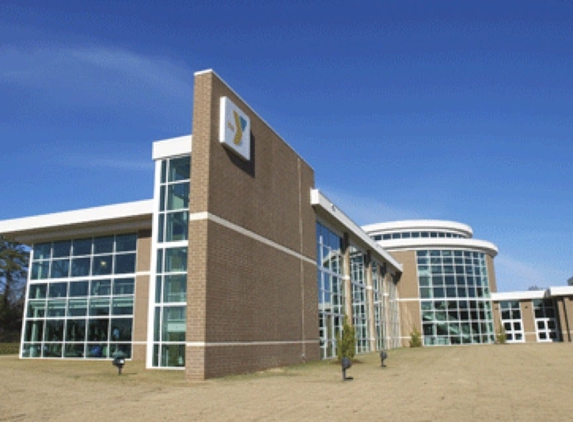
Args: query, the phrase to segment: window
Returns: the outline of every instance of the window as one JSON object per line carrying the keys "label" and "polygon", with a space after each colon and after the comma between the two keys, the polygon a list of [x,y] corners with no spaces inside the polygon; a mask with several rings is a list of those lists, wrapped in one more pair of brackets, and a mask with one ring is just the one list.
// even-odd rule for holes
{"label": "window", "polygon": [[344,287],[342,275],[342,238],[321,223],[317,223],[316,227],[317,243],[317,272],[319,307],[319,328],[321,355],[322,359],[336,356],[336,339],[342,329],[344,313]]}
{"label": "window", "polygon": [[153,344],[149,351],[152,355],[152,365],[156,367],[185,367],[185,342],[186,322],[185,318],[187,297],[187,251],[191,160],[189,155],[160,161],[160,183],[156,191],[156,195],[159,204],[155,214],[157,223],[154,250],[157,262],[154,280],[154,321]]}
{"label": "window", "polygon": [[[135,284],[135,262],[137,237],[134,233],[121,235],[79,239],[34,245],[32,256],[32,272],[27,294],[27,310],[25,315],[22,358],[112,358],[119,352],[130,358],[131,349]],[[114,337],[114,327],[118,327],[120,335]]]}
{"label": "window", "polygon": [[499,304],[500,317],[501,323],[505,330],[507,341],[508,343],[523,342],[525,341],[521,310],[519,301],[501,301]]}
{"label": "window", "polygon": [[459,344],[490,343],[494,341],[493,319],[492,314],[485,253],[470,251],[434,250],[417,251],[419,293],[421,300],[422,329],[425,345],[442,345]]}

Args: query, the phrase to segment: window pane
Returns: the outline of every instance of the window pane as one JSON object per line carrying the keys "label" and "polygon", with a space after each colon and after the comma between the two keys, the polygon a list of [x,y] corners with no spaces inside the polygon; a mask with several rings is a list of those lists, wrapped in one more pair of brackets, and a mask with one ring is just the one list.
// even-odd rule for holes
{"label": "window pane", "polygon": [[67,289],[68,283],[66,282],[60,282],[58,283],[51,283],[49,286],[49,292],[48,297],[51,298],[66,297],[67,295]]}
{"label": "window pane", "polygon": [[41,244],[35,244],[33,250],[33,258],[34,260],[41,259],[49,259],[51,256],[51,243],[43,243]]}
{"label": "window pane", "polygon": [[102,256],[93,257],[92,272],[93,275],[107,275],[112,273],[112,255],[106,255]]}
{"label": "window pane", "polygon": [[24,336],[24,341],[41,342],[43,337],[44,320],[38,321],[28,321],[26,324],[26,328]]}
{"label": "window pane", "polygon": [[115,318],[111,320],[111,337],[110,341],[131,341],[132,337],[132,319],[126,318]]}
{"label": "window pane", "polygon": [[88,328],[88,341],[107,341],[108,335],[109,319],[89,319]]}
{"label": "window pane", "polygon": [[189,191],[190,187],[189,183],[185,182],[183,183],[173,184],[168,186],[168,194],[167,209],[170,210],[189,209]]}
{"label": "window pane", "polygon": [[89,282],[87,281],[78,281],[76,282],[70,282],[69,291],[70,289],[69,296],[72,297],[77,297],[88,296],[88,290]]}
{"label": "window pane", "polygon": [[90,255],[91,253],[92,239],[90,238],[88,239],[82,239],[74,240],[72,249],[73,251],[73,256]]}
{"label": "window pane", "polygon": [[48,309],[47,316],[50,317],[65,317],[66,304],[66,300],[49,300],[48,303]]}
{"label": "window pane", "polygon": [[29,299],[37,299],[46,298],[47,284],[43,283],[41,284],[30,284],[29,289]]}
{"label": "window pane", "polygon": [[108,356],[108,349],[106,344],[88,344],[87,347],[87,357],[90,358],[107,358]]}
{"label": "window pane", "polygon": [[67,278],[69,273],[69,259],[63,259],[65,260],[58,259],[60,260],[54,260],[52,261],[50,278]]}
{"label": "window pane", "polygon": [[164,302],[186,302],[186,275],[183,274],[179,275],[165,276],[164,295]]}
{"label": "window pane", "polygon": [[190,168],[191,160],[189,156],[174,159],[169,160],[169,181],[175,181],[189,179],[190,177]]}
{"label": "window pane", "polygon": [[121,356],[125,357],[126,358],[131,358],[131,345],[129,344],[116,344],[112,343],[111,345],[110,343],[110,357]]}
{"label": "window pane", "polygon": [[32,272],[31,279],[35,280],[42,279],[47,279],[48,277],[49,265],[49,261],[40,261],[38,262],[34,262],[32,266]]}
{"label": "window pane", "polygon": [[118,279],[114,280],[113,291],[113,295],[129,295],[134,294],[134,278],[128,278],[126,279]]}
{"label": "window pane", "polygon": [[44,339],[46,342],[63,341],[63,334],[64,320],[46,320],[45,327],[45,335]]}
{"label": "window pane", "polygon": [[187,240],[188,236],[188,212],[181,212],[169,213],[165,215],[166,227],[165,226],[166,234],[166,241],[174,241]]}
{"label": "window pane", "polygon": [[113,236],[108,236],[104,237],[94,238],[94,254],[109,253],[113,252],[113,246],[114,240]]}
{"label": "window pane", "polygon": [[71,277],[76,277],[89,276],[90,272],[90,258],[73,258],[72,261]]}
{"label": "window pane", "polygon": [[127,254],[115,255],[115,262],[114,273],[117,274],[135,273],[135,268],[136,254],[134,253],[132,254]]}
{"label": "window pane", "polygon": [[167,367],[181,367],[185,366],[185,345],[162,345],[162,366]]}
{"label": "window pane", "polygon": [[110,299],[108,298],[92,298],[90,301],[90,316],[109,316]]}
{"label": "window pane", "polygon": [[186,324],[185,317],[186,310],[185,307],[163,307],[163,314],[162,339],[164,341],[185,341]]}
{"label": "window pane", "polygon": [[68,316],[86,316],[87,314],[87,299],[70,299],[68,302]]}
{"label": "window pane", "polygon": [[75,358],[83,358],[85,354],[85,344],[81,343],[83,344],[66,344],[64,350],[64,357]]}
{"label": "window pane", "polygon": [[28,310],[27,317],[30,318],[40,318],[45,316],[46,306],[46,301],[42,300],[40,301],[29,301],[28,304]]}
{"label": "window pane", "polygon": [[84,342],[86,339],[86,319],[71,319],[67,321],[66,328],[66,342]]}
{"label": "window pane", "polygon": [[117,297],[113,298],[112,311],[112,315],[133,315],[133,296],[127,296],[125,297]]}
{"label": "window pane", "polygon": [[54,258],[63,257],[70,257],[71,241],[62,241],[60,242],[54,242],[53,247],[53,253],[52,257]]}
{"label": "window pane", "polygon": [[94,296],[109,296],[111,293],[111,280],[107,279],[105,280],[92,280],[91,285],[91,295]]}
{"label": "window pane", "polygon": [[54,343],[56,344],[44,344],[44,346],[42,350],[42,357],[51,357],[53,358],[58,357],[62,357],[62,344]]}
{"label": "window pane", "polygon": [[120,235],[116,236],[116,252],[132,251],[136,251],[137,236],[134,234],[129,234],[125,235]]}
{"label": "window pane", "polygon": [[187,248],[171,248],[165,250],[165,272],[185,272],[187,269]]}

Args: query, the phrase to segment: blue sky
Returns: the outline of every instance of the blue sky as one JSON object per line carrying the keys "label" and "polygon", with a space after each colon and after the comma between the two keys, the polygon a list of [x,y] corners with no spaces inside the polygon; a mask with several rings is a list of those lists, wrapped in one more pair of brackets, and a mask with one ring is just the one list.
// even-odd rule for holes
{"label": "blue sky", "polygon": [[473,227],[475,238],[493,241],[499,248],[496,266],[499,291],[563,285],[573,274],[573,77],[573,3],[568,1],[303,1],[110,1],[42,2],[20,0],[0,2],[0,219],[5,219],[150,198],[152,194],[151,141],[191,133],[193,72],[213,67],[315,169],[317,186],[336,202],[359,224],[410,218],[443,219],[463,222]]}

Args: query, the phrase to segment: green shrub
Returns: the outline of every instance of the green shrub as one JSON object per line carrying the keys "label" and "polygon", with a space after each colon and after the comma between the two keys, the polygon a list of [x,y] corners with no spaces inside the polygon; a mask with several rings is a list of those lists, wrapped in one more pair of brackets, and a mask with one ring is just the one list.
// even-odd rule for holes
{"label": "green shrub", "polygon": [[344,318],[342,334],[341,332],[337,337],[337,357],[340,362],[344,356],[350,359],[353,359],[356,353],[356,347],[355,328],[348,323],[348,318],[345,314]]}
{"label": "green shrub", "polygon": [[505,344],[507,340],[507,335],[504,327],[502,326],[500,326],[496,334],[496,339],[498,344]]}
{"label": "green shrub", "polygon": [[421,333],[416,329],[418,328],[414,328],[410,335],[410,347],[414,348],[415,347],[422,347],[422,338]]}
{"label": "green shrub", "polygon": [[17,354],[19,353],[19,343],[0,343],[0,355],[4,355]]}

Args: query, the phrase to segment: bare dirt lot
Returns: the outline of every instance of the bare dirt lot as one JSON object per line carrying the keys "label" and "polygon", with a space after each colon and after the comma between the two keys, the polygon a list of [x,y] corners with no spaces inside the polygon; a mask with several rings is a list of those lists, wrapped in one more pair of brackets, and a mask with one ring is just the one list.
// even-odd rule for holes
{"label": "bare dirt lot", "polygon": [[227,421],[355,421],[359,420],[424,421],[568,421],[573,420],[573,344],[555,344],[501,345],[390,350],[386,368],[382,369],[377,354],[364,355],[348,372],[354,381],[342,382],[340,367],[329,362],[318,362],[242,376],[192,383],[185,381],[183,371],[146,371],[141,363],[128,362],[120,377],[110,362],[94,362],[19,360],[14,356],[0,356],[0,421],[101,421],[148,420]]}

